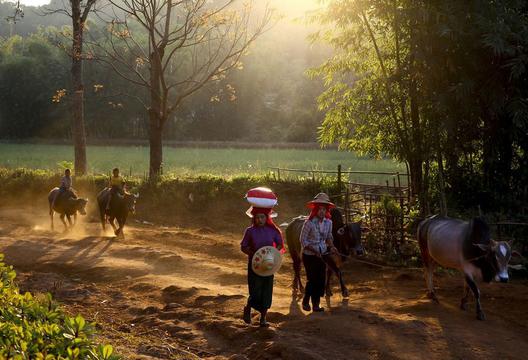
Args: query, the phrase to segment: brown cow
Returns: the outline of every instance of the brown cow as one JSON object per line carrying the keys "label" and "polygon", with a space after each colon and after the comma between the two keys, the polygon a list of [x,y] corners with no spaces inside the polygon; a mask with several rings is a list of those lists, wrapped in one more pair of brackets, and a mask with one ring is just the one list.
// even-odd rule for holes
{"label": "brown cow", "polygon": [[[58,198],[54,201],[56,194],[60,191],[58,187],[55,187],[49,192],[48,196],[50,220],[51,220],[51,229],[54,230],[54,212],[60,213],[60,218],[65,227],[65,231],[74,226],[76,222],[78,212],[82,215],[86,215],[86,207],[88,200],[76,197],[73,192],[67,191],[58,195]],[[64,221],[66,216],[68,224]],[[74,221],[72,222],[71,218],[73,215]]]}

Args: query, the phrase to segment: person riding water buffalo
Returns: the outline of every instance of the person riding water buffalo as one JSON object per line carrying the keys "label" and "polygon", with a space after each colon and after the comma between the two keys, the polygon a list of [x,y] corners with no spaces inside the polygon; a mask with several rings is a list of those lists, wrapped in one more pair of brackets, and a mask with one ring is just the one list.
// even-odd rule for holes
{"label": "person riding water buffalo", "polygon": [[[302,303],[303,310],[308,311],[321,312],[325,310],[320,305],[320,299],[324,294],[325,290],[326,272],[326,264],[323,257],[329,253],[338,251],[333,245],[332,224],[330,210],[336,206],[330,200],[327,194],[323,193],[319,193],[306,205],[311,209],[311,213],[303,226],[300,237],[302,248],[302,257],[306,272],[307,280],[304,297]],[[312,309],[310,306],[310,299],[312,303]]]}
{"label": "person riding water buffalo", "polygon": [[241,245],[241,251],[248,255],[248,281],[249,295],[246,307],[244,307],[243,318],[247,324],[251,324],[251,307],[260,313],[260,327],[269,327],[266,319],[267,310],[271,307],[272,299],[274,275],[264,276],[259,275],[253,270],[252,260],[256,252],[263,247],[272,246],[279,250],[283,250],[284,246],[282,235],[279,229],[272,220],[273,212],[271,208],[265,208],[251,207],[247,213],[252,219],[252,225],[246,229]]}
{"label": "person riding water buffalo", "polygon": [[68,167],[64,172],[64,176],[62,177],[61,178],[59,189],[52,201],[51,205],[50,210],[54,208],[56,202],[64,193],[68,192],[72,193],[70,194],[75,197],[75,193],[72,190],[72,182],[71,171]]}
{"label": "person riding water buffalo", "polygon": [[109,182],[110,192],[109,197],[108,195],[106,206],[106,210],[109,210],[109,207],[112,199],[115,194],[125,195],[124,194],[124,188],[125,182],[124,178],[120,175],[119,170],[118,168],[114,168],[112,172],[112,175]]}

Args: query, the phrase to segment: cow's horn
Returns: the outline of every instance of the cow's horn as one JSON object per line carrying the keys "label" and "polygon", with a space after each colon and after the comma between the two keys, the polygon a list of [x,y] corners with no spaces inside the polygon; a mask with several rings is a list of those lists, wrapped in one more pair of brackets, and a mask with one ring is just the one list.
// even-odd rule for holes
{"label": "cow's horn", "polygon": [[488,251],[490,248],[490,246],[489,245],[479,244],[472,244],[477,247],[478,247],[482,250],[484,251]]}
{"label": "cow's horn", "polygon": [[511,254],[513,258],[513,256],[521,257],[519,258],[524,259],[525,259],[523,255],[517,251],[515,250],[513,250]]}

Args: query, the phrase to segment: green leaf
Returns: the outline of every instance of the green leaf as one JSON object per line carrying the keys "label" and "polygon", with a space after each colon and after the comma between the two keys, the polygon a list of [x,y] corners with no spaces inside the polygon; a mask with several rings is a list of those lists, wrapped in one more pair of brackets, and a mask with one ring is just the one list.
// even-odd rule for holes
{"label": "green leaf", "polygon": [[102,354],[104,359],[109,359],[113,352],[113,348],[112,346],[108,344],[109,345],[105,345],[103,348]]}

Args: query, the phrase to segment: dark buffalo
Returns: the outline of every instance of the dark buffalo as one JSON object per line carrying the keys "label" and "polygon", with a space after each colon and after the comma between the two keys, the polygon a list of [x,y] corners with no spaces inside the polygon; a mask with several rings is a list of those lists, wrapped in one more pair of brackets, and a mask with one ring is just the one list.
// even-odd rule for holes
{"label": "dark buffalo", "polygon": [[[337,275],[340,283],[342,295],[348,297],[348,291],[344,283],[340,267],[343,261],[352,255],[359,255],[363,254],[363,248],[361,244],[361,229],[360,222],[344,224],[341,212],[334,207],[331,212],[333,226],[332,227],[332,233],[335,246],[340,254],[327,254],[323,258],[327,265],[327,271],[326,292],[327,296],[332,295],[330,280],[333,272]],[[302,256],[301,251],[300,236],[303,225],[307,218],[303,215],[293,219],[288,225],[285,231],[286,239],[291,258],[293,262],[294,272],[293,288],[296,289],[304,290],[301,279]]]}
{"label": "dark buffalo", "polygon": [[468,222],[456,219],[434,216],[425,220],[419,225],[417,235],[424,266],[424,270],[428,291],[428,296],[438,303],[433,284],[433,272],[436,264],[449,268],[457,269],[463,273],[465,278],[464,295],[459,306],[466,311],[470,288],[476,300],[476,312],[478,320],[484,320],[485,316],[480,303],[480,292],[476,284],[477,279],[490,283],[493,279],[503,282],[508,282],[508,263],[512,254],[510,244],[503,241],[497,242],[491,239],[489,226],[481,219],[476,218]]}
{"label": "dark buffalo", "polygon": [[[97,196],[97,200],[100,213],[100,218],[103,230],[106,230],[106,221],[108,220],[113,229],[116,236],[119,236],[123,234],[123,230],[129,213],[135,213],[135,206],[138,195],[131,194],[126,192],[123,194],[117,194],[112,197],[108,209],[106,209],[107,200],[110,195],[110,188],[104,188]],[[113,220],[117,220],[119,226],[117,229]]]}
{"label": "dark buffalo", "polygon": [[[65,231],[74,226],[76,222],[78,212],[82,215],[86,215],[86,205],[88,201],[87,199],[79,198],[71,191],[67,191],[59,194],[52,209],[53,199],[59,191],[59,187],[55,187],[49,192],[48,196],[50,220],[51,220],[51,229],[54,230],[54,212],[60,213],[60,218],[65,227]],[[64,221],[66,216],[68,224]],[[73,215],[73,223],[71,218]]]}

